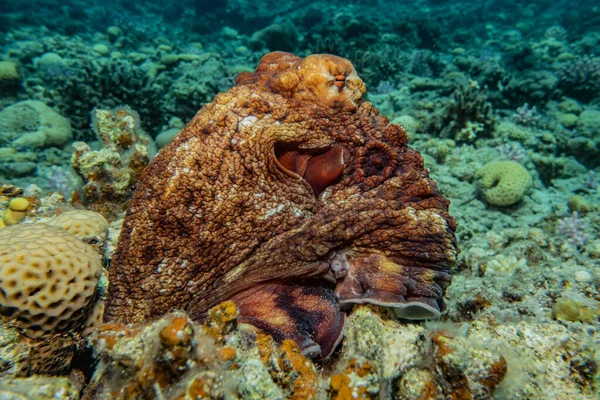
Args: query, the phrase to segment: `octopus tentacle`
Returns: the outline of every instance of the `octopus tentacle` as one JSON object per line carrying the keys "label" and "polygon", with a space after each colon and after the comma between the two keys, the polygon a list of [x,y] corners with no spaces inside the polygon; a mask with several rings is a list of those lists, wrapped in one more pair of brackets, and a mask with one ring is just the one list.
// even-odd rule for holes
{"label": "octopus tentacle", "polygon": [[354,304],[367,303],[386,306],[392,308],[397,317],[407,319],[426,319],[439,317],[445,310],[446,306],[442,299],[443,288],[439,285],[439,281],[449,283],[452,275],[443,270],[437,270],[415,266],[411,266],[409,262],[400,264],[381,254],[370,253],[362,254],[348,253],[345,257],[346,273],[338,282],[335,291],[335,295],[341,306]]}
{"label": "octopus tentacle", "polygon": [[237,294],[231,300],[235,303],[239,313],[238,322],[242,324],[247,324],[273,336],[279,342],[288,339],[296,341],[304,354],[324,358],[330,355],[342,339],[346,323],[346,314],[341,312],[333,294],[333,290],[327,287],[318,285],[272,282],[254,286],[248,290]]}

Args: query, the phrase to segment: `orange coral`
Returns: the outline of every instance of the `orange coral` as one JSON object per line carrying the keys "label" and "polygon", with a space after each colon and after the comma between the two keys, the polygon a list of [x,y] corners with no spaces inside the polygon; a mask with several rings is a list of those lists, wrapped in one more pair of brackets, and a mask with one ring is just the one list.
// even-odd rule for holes
{"label": "orange coral", "polygon": [[210,372],[204,372],[192,380],[188,387],[186,392],[187,396],[183,396],[179,397],[179,400],[192,399],[216,399],[223,398],[223,395],[221,387],[221,383],[215,374]]}
{"label": "orange coral", "polygon": [[372,399],[376,398],[375,394],[368,392],[368,388],[362,382],[353,382],[352,376],[354,375],[359,378],[364,378],[368,375],[376,372],[373,365],[366,361],[361,364],[355,358],[351,358],[346,369],[341,373],[336,374],[331,377],[330,382],[331,397],[335,400],[351,400],[355,399],[362,400]]}
{"label": "orange coral", "polygon": [[237,314],[237,309],[234,303],[230,301],[226,301],[216,306],[209,310],[209,316],[204,325],[205,332],[214,338],[217,343],[223,343],[225,334],[229,332],[235,325]]}
{"label": "orange coral", "polygon": [[222,362],[227,363],[232,361],[235,360],[236,356],[236,350],[232,347],[226,346],[228,347],[223,347],[219,352],[219,357]]}
{"label": "orange coral", "polygon": [[167,365],[171,372],[176,375],[180,374],[189,368],[188,360],[193,359],[194,344],[192,340],[194,337],[194,331],[190,323],[185,317],[180,316],[175,318],[159,332],[159,337],[163,350],[159,355],[158,360]]}
{"label": "orange coral", "polygon": [[314,365],[302,355],[299,346],[293,341],[289,340],[285,340],[278,350],[278,362],[283,374],[281,381],[283,385],[289,389],[290,393],[287,399],[314,399],[318,386],[318,377]]}
{"label": "orange coral", "polygon": [[481,380],[481,384],[487,387],[496,387],[504,378],[508,370],[507,362],[504,357],[500,356],[499,359],[494,362],[489,370],[487,375]]}
{"label": "orange coral", "polygon": [[311,399],[315,398],[318,387],[318,377],[316,369],[314,365],[310,360],[303,356],[297,343],[291,340],[284,340],[280,347],[275,349],[275,343],[272,337],[259,333],[256,337],[256,343],[260,356],[262,362],[268,369],[273,379],[287,395],[286,397],[290,399]]}
{"label": "orange coral", "polygon": [[161,330],[159,334],[162,343],[168,346],[175,346],[188,345],[193,336],[193,330],[191,326],[185,317],[176,317],[170,324],[166,326]]}
{"label": "orange coral", "polygon": [[263,334],[258,334],[256,338],[256,342],[260,357],[263,364],[267,365],[270,359],[273,354],[274,344],[273,338],[269,335]]}
{"label": "orange coral", "polygon": [[118,323],[110,323],[102,325],[93,339],[94,347],[98,349],[111,351],[121,338],[126,337],[131,337],[138,333],[139,333],[139,328],[131,328],[124,324],[116,322]]}

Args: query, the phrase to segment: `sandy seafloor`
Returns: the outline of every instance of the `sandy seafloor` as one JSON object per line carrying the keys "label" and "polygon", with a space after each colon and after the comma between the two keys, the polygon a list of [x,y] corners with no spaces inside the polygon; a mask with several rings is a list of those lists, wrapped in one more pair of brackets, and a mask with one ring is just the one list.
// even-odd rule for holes
{"label": "sandy seafloor", "polygon": [[[336,359],[339,366],[316,364],[320,375],[318,397],[399,398],[599,399],[600,395],[600,292],[600,7],[584,1],[417,1],[413,2],[371,1],[344,3],[279,1],[116,1],[112,2],[31,0],[16,2],[0,1],[0,181],[3,185],[0,207],[7,214],[12,197],[36,199],[22,223],[41,221],[70,208],[87,207],[81,192],[88,177],[72,168],[73,142],[87,142],[92,150],[102,149],[91,115],[94,109],[108,110],[125,105],[134,110],[151,156],[174,136],[202,105],[232,85],[237,72],[253,70],[261,56],[277,49],[303,56],[313,53],[331,53],[350,59],[368,88],[366,96],[382,113],[408,130],[411,146],[420,151],[442,193],[451,201],[450,212],[458,221],[457,235],[460,251],[452,284],[446,293],[449,313],[438,321],[381,325],[376,343],[386,355],[366,354],[360,323],[353,328]],[[0,395],[16,398],[42,382],[50,389],[21,398],[77,398],[92,370],[74,386],[72,378],[27,378],[28,372],[16,373],[4,340],[0,370]],[[347,393],[329,386],[332,372],[345,371],[350,359],[369,360],[379,370],[367,384],[352,374]],[[263,392],[237,387],[234,398],[275,398],[292,395],[268,372],[261,384],[274,387]],[[437,340],[440,330],[454,341],[454,361],[443,360]],[[500,358],[507,368],[497,383],[481,379]],[[118,215],[111,219],[107,249],[114,245],[120,219]],[[352,318],[376,318],[367,309]],[[248,365],[238,349],[240,371]],[[156,397],[181,398],[171,391]],[[220,397],[218,390],[206,397]]]}

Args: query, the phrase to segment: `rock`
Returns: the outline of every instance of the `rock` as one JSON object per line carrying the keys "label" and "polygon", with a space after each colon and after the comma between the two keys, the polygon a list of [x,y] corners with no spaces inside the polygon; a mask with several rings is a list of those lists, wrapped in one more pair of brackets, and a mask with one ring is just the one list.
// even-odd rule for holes
{"label": "rock", "polygon": [[95,52],[102,56],[105,56],[109,54],[110,52],[110,50],[108,46],[104,44],[95,44],[92,49]]}
{"label": "rock", "polygon": [[42,102],[33,100],[26,100],[15,104],[0,111],[0,129],[3,133],[0,137],[0,146],[8,146],[20,149],[26,149],[29,145],[31,149],[50,147],[61,147],[71,141],[73,136],[71,126],[69,120]]}
{"label": "rock", "polygon": [[12,61],[0,61],[0,89],[8,90],[11,89],[16,89],[20,84],[21,80],[16,63]]}
{"label": "rock", "polygon": [[156,146],[160,149],[167,145],[175,136],[179,133],[180,129],[173,128],[162,132],[158,135],[155,139]]}

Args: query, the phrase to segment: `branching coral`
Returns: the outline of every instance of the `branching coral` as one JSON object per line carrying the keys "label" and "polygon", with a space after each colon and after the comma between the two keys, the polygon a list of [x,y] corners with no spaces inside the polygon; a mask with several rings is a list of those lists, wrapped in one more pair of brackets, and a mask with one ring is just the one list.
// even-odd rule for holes
{"label": "branching coral", "polygon": [[576,97],[587,99],[596,95],[600,89],[600,57],[596,57],[589,55],[585,55],[568,62],[562,63],[557,66],[556,73],[559,79],[559,83],[565,92]]}
{"label": "branching coral", "polygon": [[[479,136],[490,136],[493,129],[496,123],[496,120],[492,113],[491,105],[487,100],[486,89],[480,89],[478,85],[474,84],[467,86],[462,86],[455,92],[453,101],[448,102],[443,112],[440,136],[465,141],[472,141]],[[472,134],[464,134],[466,129]]]}

